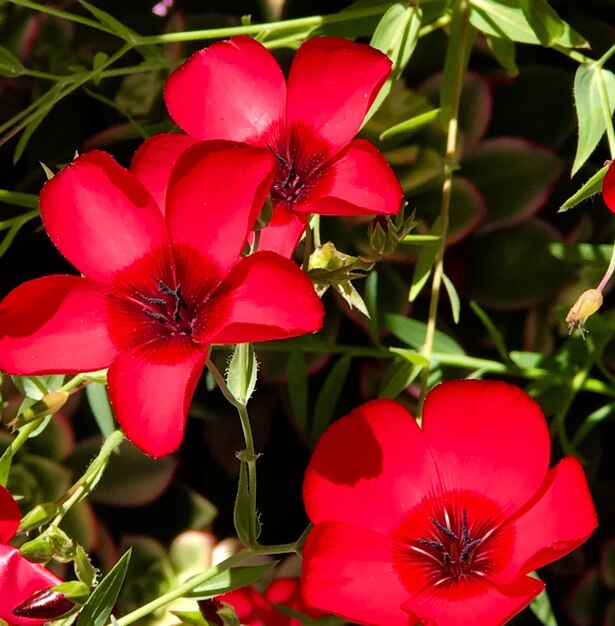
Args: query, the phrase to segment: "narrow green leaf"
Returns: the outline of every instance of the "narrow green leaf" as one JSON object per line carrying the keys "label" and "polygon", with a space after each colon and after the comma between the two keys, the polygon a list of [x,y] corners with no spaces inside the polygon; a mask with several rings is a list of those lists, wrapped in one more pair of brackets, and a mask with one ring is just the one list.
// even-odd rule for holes
{"label": "narrow green leaf", "polygon": [[226,375],[226,379],[227,385],[231,393],[241,404],[246,405],[254,390],[256,384],[258,364],[256,358],[253,347],[250,343],[236,344]]}
{"label": "narrow green leaf", "polygon": [[588,180],[583,184],[581,188],[563,203],[558,212],[564,212],[576,206],[585,200],[596,194],[600,193],[602,189],[602,185],[604,177],[610,165],[605,165],[599,170]]}
{"label": "narrow green leaf", "polygon": [[[531,610],[539,621],[545,626],[557,626],[557,621],[554,615],[549,598],[545,589],[531,602],[530,607]],[[535,578],[539,579],[535,572],[531,574]]]}
{"label": "narrow green leaf", "polygon": [[308,389],[307,372],[304,354],[298,350],[294,350],[290,355],[287,366],[288,380],[287,384],[290,403],[294,419],[298,426],[305,432],[307,424]]}
{"label": "narrow green leaf", "polygon": [[429,365],[429,360],[424,356],[415,350],[411,350],[403,348],[393,347],[389,347],[390,352],[401,356],[409,362],[414,365],[418,365],[422,367]]}
{"label": "narrow green leaf", "polygon": [[9,446],[4,452],[0,458],[0,485],[6,487],[9,478],[13,455],[12,454],[12,448]]}
{"label": "narrow green leaf", "polygon": [[189,626],[211,626],[211,622],[207,621],[200,612],[196,611],[183,611],[171,610],[170,612],[179,619],[182,624],[186,624]]}
{"label": "narrow green leaf", "polygon": [[95,419],[100,430],[104,437],[108,437],[115,429],[115,421],[112,409],[110,404],[106,385],[96,383],[92,383],[86,387],[86,393],[89,404]]}
{"label": "narrow green leaf", "polygon": [[378,324],[378,271],[375,270],[370,273],[365,282],[364,291],[364,302],[368,312],[368,326],[370,337],[374,343],[378,343],[379,341],[378,335],[379,331]]}
{"label": "narrow green leaf", "polygon": [[479,319],[487,331],[500,357],[505,361],[511,361],[506,347],[503,336],[484,310],[475,301],[471,301],[470,305],[474,313]]}
{"label": "narrow green leaf", "polygon": [[553,243],[549,245],[549,249],[552,255],[557,258],[572,263],[590,263],[596,265],[607,265],[612,255],[613,246],[605,244],[600,245],[588,244],[571,244]]}
{"label": "narrow green leaf", "polygon": [[513,41],[499,37],[487,35],[486,38],[488,45],[495,58],[510,76],[518,76],[519,70],[516,61],[516,49],[515,44]]}
{"label": "narrow green leaf", "polygon": [[578,120],[579,137],[576,154],[572,169],[573,176],[586,161],[592,153],[606,130],[606,121],[603,113],[601,99],[601,90],[604,86],[608,99],[609,109],[611,117],[615,108],[615,75],[611,72],[594,63],[589,64],[581,64],[577,70],[574,82],[574,97]]}
{"label": "narrow green leaf", "polygon": [[540,366],[544,358],[541,353],[517,351],[511,351],[509,354],[512,361],[516,366],[522,369],[527,369]]}
{"label": "narrow green leaf", "polygon": [[542,45],[547,47],[557,43],[564,33],[565,26],[563,21],[545,0],[519,0],[519,4],[526,19],[530,26]]}
{"label": "narrow green leaf", "polygon": [[610,403],[601,407],[586,417],[583,421],[581,425],[575,433],[572,439],[572,447],[577,448],[588,435],[599,423],[615,414],[615,403]]}
{"label": "narrow green leaf", "polygon": [[417,6],[406,6],[402,3],[396,3],[387,10],[378,25],[371,40],[371,45],[386,54],[391,60],[393,65],[391,74],[381,89],[363,121],[364,125],[378,109],[390,92],[393,84],[400,76],[407,64],[417,44],[421,24],[422,10]]}
{"label": "narrow green leaf", "polygon": [[310,440],[315,444],[331,421],[346,380],[351,362],[351,356],[344,356],[333,366],[323,385],[321,390],[318,395],[315,406],[314,415],[310,431]]}
{"label": "narrow green leaf", "polygon": [[383,383],[378,393],[378,398],[385,398],[394,399],[417,377],[422,367],[414,365],[405,359],[396,360],[392,363],[383,379]]}
{"label": "narrow green leaf", "polygon": [[139,37],[136,33],[110,14],[103,10],[91,4],[85,0],[78,0],[78,2],[96,18],[100,23],[126,42],[135,44]]}
{"label": "narrow green leaf", "polygon": [[103,578],[84,605],[82,609],[77,622],[77,626],[104,626],[108,619],[115,605],[125,577],[130,560],[131,550],[129,549],[120,559],[110,572]]}
{"label": "narrow green leaf", "polygon": [[[400,315],[391,313],[385,316],[385,325],[397,338],[411,347],[419,350],[424,344],[426,333],[426,324]],[[434,341],[434,352],[437,352],[449,354],[464,355],[465,351],[456,341],[441,331],[436,330]]]}
{"label": "narrow green leaf", "polygon": [[8,50],[2,46],[0,46],[0,76],[10,78],[17,77],[27,72],[26,68],[21,63],[17,57]]}
{"label": "narrow green leaf", "polygon": [[234,509],[234,521],[235,529],[239,538],[245,546],[250,546],[254,545],[259,534],[258,530],[259,524],[251,507],[250,488],[248,474],[248,463],[240,458],[240,468],[237,492]]}
{"label": "narrow green leaf", "polygon": [[437,217],[430,230],[430,235],[438,238],[431,241],[424,241],[420,251],[418,259],[414,269],[408,298],[410,302],[414,301],[418,296],[427,282],[431,273],[440,244],[440,219]]}
{"label": "narrow green leaf", "polygon": [[251,584],[266,574],[277,565],[278,561],[272,561],[258,565],[235,567],[221,572],[213,576],[206,582],[193,589],[187,596],[191,598],[203,599],[221,594]]}
{"label": "narrow green leaf", "polygon": [[442,279],[448,295],[451,306],[453,321],[457,324],[459,323],[460,309],[460,301],[459,296],[455,287],[451,280],[443,273]]}
{"label": "narrow green leaf", "polygon": [[401,134],[416,132],[436,120],[440,116],[442,109],[438,108],[418,115],[395,125],[382,132],[379,138],[382,140]]}
{"label": "narrow green leaf", "polygon": [[8,190],[0,189],[0,202],[31,209],[38,209],[38,196],[34,194],[16,192]]}

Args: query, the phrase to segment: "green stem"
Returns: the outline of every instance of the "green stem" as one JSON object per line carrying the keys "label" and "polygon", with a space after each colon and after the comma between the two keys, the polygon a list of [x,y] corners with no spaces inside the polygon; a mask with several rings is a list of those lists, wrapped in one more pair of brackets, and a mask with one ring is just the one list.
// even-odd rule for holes
{"label": "green stem", "polygon": [[88,467],[85,472],[66,493],[59,506],[58,513],[51,524],[57,526],[73,505],[89,495],[102,476],[112,453],[116,448],[124,439],[124,433],[120,430],[116,430],[107,437],[102,446],[98,454]]}
{"label": "green stem", "polygon": [[266,24],[253,24],[224,28],[168,33],[160,35],[141,37],[137,44],[159,44],[231,37],[237,35],[245,35],[268,34],[291,29],[313,29],[323,25],[360,19],[383,14],[395,2],[387,2],[364,8],[345,11],[336,14],[312,16],[287,20]]}
{"label": "green stem", "polygon": [[606,271],[597,288],[598,290],[603,291],[615,270],[615,244],[614,244],[611,251],[611,256],[610,260],[609,265]]}
{"label": "green stem", "polygon": [[231,556],[219,564],[214,566],[202,574],[194,576],[171,591],[142,606],[116,621],[118,626],[127,626],[131,624],[178,599],[183,597],[194,589],[202,585],[215,576],[229,569],[233,566],[247,559],[254,554],[248,550],[244,550]]}
{"label": "green stem", "polygon": [[206,363],[207,368],[214,378],[220,390],[228,402],[238,409],[241,405],[238,401],[229,390],[225,380],[221,373],[216,366],[208,356]]}
{"label": "green stem", "polygon": [[603,55],[602,57],[595,62],[602,67],[615,52],[615,44],[609,48]]}
{"label": "green stem", "polygon": [[[0,459],[0,466],[4,467],[5,459],[9,458],[9,462],[29,438],[34,431],[38,428],[45,418],[44,416],[26,424],[19,429],[15,437],[4,451]],[[2,483],[4,487],[7,484]]]}
{"label": "green stem", "polygon": [[[431,363],[436,327],[438,305],[444,269],[444,257],[448,228],[453,175],[457,165],[459,103],[467,65],[471,28],[465,0],[458,0],[453,7],[450,36],[445,66],[441,100],[441,106],[448,116],[448,126],[445,159],[445,169],[440,212],[440,239],[433,268],[431,297],[424,344],[422,353]],[[417,413],[420,417],[424,400],[428,389],[430,366],[423,368],[421,375],[421,388]]]}

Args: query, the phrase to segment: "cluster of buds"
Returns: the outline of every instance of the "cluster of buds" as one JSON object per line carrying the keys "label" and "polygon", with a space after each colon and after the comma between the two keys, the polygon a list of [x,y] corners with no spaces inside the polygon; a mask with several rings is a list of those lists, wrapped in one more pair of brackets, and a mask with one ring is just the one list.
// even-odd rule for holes
{"label": "cluster of buds", "polygon": [[387,215],[380,215],[373,219],[368,228],[368,240],[371,248],[377,257],[379,257],[393,253],[397,247],[400,241],[404,239],[416,225],[415,212],[412,212],[410,216],[405,217],[403,209],[392,218]]}

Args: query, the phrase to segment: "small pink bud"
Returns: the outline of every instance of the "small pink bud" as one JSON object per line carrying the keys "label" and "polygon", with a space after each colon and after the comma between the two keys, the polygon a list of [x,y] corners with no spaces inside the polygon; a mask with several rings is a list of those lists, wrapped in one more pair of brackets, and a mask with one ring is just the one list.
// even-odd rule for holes
{"label": "small pink bud", "polygon": [[582,294],[577,300],[566,316],[566,320],[570,334],[577,326],[583,336],[586,329],[584,325],[587,319],[599,309],[602,304],[603,300],[602,292],[598,289],[589,289]]}
{"label": "small pink bud", "polygon": [[18,617],[51,620],[63,615],[74,607],[74,603],[70,600],[62,592],[53,591],[53,586],[36,592],[28,599],[13,609],[13,614]]}

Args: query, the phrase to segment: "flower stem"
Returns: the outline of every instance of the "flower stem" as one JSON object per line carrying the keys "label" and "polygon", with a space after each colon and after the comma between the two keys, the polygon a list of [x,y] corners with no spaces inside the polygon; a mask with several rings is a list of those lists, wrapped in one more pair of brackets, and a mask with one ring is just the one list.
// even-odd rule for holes
{"label": "flower stem", "polygon": [[[469,22],[468,11],[465,0],[459,0],[454,4],[451,22],[451,29],[441,90],[441,107],[448,116],[445,162],[445,170],[440,211],[440,238],[433,269],[431,297],[424,345],[421,353],[431,362],[432,357],[436,326],[439,296],[444,272],[444,257],[449,220],[450,205],[453,177],[453,173],[457,166],[458,132],[458,120],[460,99],[469,56],[471,37],[473,30]],[[417,412],[420,419],[422,407],[428,388],[430,366],[425,366],[422,371],[420,396]]]}
{"label": "flower stem", "polygon": [[615,270],[615,242],[612,248],[610,261],[607,269],[597,288],[598,290],[603,291]]}

